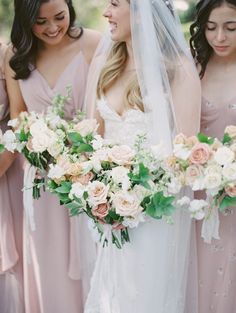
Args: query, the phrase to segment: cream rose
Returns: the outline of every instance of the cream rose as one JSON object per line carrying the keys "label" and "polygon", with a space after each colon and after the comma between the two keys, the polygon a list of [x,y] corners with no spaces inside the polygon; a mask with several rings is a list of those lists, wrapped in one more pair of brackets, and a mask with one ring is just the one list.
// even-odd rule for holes
{"label": "cream rose", "polygon": [[236,163],[231,163],[226,165],[225,165],[222,170],[222,173],[226,180],[231,181],[235,181],[236,179]]}
{"label": "cream rose", "polygon": [[50,164],[49,167],[50,168],[47,176],[52,179],[60,179],[63,175],[64,177],[65,172],[64,174],[64,169],[56,164],[57,165],[54,165]]}
{"label": "cream rose", "polygon": [[190,165],[186,170],[185,177],[185,181],[187,185],[192,186],[195,182],[196,180],[201,179],[202,179],[203,175],[203,168],[199,165]]}
{"label": "cream rose", "polygon": [[72,179],[73,182],[78,182],[82,184],[82,185],[86,185],[94,178],[94,174],[92,172],[88,172],[87,174],[79,176],[77,176],[73,178]]}
{"label": "cream rose", "polygon": [[204,164],[208,161],[210,157],[211,151],[208,145],[203,143],[198,143],[192,148],[191,153],[189,159],[192,164],[196,164],[200,165]]}
{"label": "cream rose", "polygon": [[72,200],[74,196],[81,199],[82,198],[85,191],[85,188],[81,183],[77,182],[72,184],[69,196]]}
{"label": "cream rose", "polygon": [[102,203],[92,208],[92,214],[100,219],[102,219],[107,216],[109,212],[109,208],[108,203]]}
{"label": "cream rose", "polygon": [[228,126],[227,126],[225,130],[225,134],[226,133],[233,139],[235,139],[236,137],[236,126],[232,125]]}
{"label": "cream rose", "polygon": [[107,199],[109,187],[107,186],[103,183],[98,181],[94,181],[94,182],[89,183],[87,189],[88,195],[88,199],[89,203],[93,206],[96,206],[102,203],[106,203],[107,201]]}
{"label": "cream rose", "polygon": [[127,165],[131,162],[135,155],[135,151],[128,146],[124,145],[119,145],[121,146],[115,146],[108,150],[108,156],[111,161],[119,165]]}
{"label": "cream rose", "polygon": [[82,136],[86,136],[90,134],[94,134],[96,131],[98,127],[98,125],[96,119],[85,119],[83,120],[74,126],[74,130],[80,134]]}
{"label": "cream rose", "polygon": [[119,184],[121,183],[123,187],[127,187],[125,189],[127,190],[130,186],[130,181],[128,176],[129,170],[127,168],[120,166],[116,167],[115,167],[112,169],[110,174],[115,184]]}
{"label": "cream rose", "polygon": [[222,178],[220,174],[218,173],[210,173],[212,174],[207,174],[204,178],[204,185],[206,189],[214,189],[219,188],[222,182]]}
{"label": "cream rose", "polygon": [[136,194],[132,192],[120,191],[114,194],[113,201],[112,201],[116,211],[116,213],[122,216],[127,217],[127,216],[136,217],[141,211],[142,213],[142,208],[140,205],[140,201]]}
{"label": "cream rose", "polygon": [[214,158],[217,163],[221,165],[225,165],[230,163],[233,162],[234,158],[234,153],[230,148],[226,147],[220,147],[215,153]]}

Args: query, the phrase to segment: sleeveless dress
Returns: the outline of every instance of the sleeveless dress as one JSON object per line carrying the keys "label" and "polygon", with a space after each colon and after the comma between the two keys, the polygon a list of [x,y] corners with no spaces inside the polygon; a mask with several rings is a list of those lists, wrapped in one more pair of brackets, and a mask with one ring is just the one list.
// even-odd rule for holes
{"label": "sleeveless dress", "polygon": [[[85,313],[180,313],[184,312],[184,308],[185,282],[184,278],[180,280],[176,279],[175,274],[179,272],[183,273],[185,267],[187,268],[186,262],[187,252],[178,251],[175,247],[175,240],[185,240],[184,238],[180,238],[178,232],[174,233],[174,229],[164,221],[156,221],[152,219],[140,224],[137,229],[129,229],[130,243],[126,243],[121,250],[111,243],[107,246],[103,247],[102,243],[98,243],[98,254],[94,272],[91,281],[91,287],[85,307]],[[133,145],[137,135],[147,133],[146,113],[133,109],[128,110],[121,116],[110,106],[104,97],[97,102],[97,107],[104,122],[105,129],[104,138],[115,143]],[[179,223],[179,227],[186,227],[186,235],[190,226],[186,225],[183,218],[175,222]],[[170,272],[166,271],[170,268]]]}
{"label": "sleeveless dress", "polygon": [[[212,244],[206,244],[201,237],[201,222],[197,222],[197,245],[199,281],[199,313],[232,313],[236,312],[236,299],[235,295],[236,287],[236,214],[236,208],[233,207],[228,209],[224,217],[220,212],[220,225],[219,232],[220,240],[213,239]],[[222,139],[225,127],[229,125],[236,125],[236,96],[228,102],[217,105],[204,99],[202,100],[201,132],[209,136],[214,136]]]}
{"label": "sleeveless dress", "polygon": [[[34,201],[34,216],[36,227],[36,231],[31,231],[25,222],[24,229],[24,252],[25,295],[26,313],[82,313],[83,311],[83,293],[82,278],[84,278],[83,267],[81,263],[84,255],[80,256],[84,246],[90,253],[89,245],[93,248],[92,239],[90,243],[86,233],[87,226],[80,225],[81,220],[75,217],[69,218],[68,211],[65,207],[59,205],[59,200],[48,192],[42,192],[40,199]],[[79,52],[70,62],[58,78],[55,86],[52,89],[40,72],[36,69],[32,71],[28,79],[19,81],[20,88],[28,111],[43,112],[51,103],[51,101],[57,94],[66,95],[66,86],[72,86],[72,93],[71,98],[65,105],[65,118],[72,118],[77,111],[82,108],[86,85],[86,81],[88,70],[88,65],[82,52]],[[81,227],[84,227],[85,232],[82,232],[85,238],[81,237]],[[90,259],[94,259],[91,254]],[[88,242],[86,246],[86,239]]]}
{"label": "sleeveless dress", "polygon": [[[23,184],[23,171],[19,157],[17,157],[9,169],[0,179],[0,313],[24,313],[23,282],[23,273],[22,250],[22,236],[23,214],[23,200],[21,191]],[[1,106],[0,115],[0,129],[4,132],[7,128],[7,122],[9,118],[9,110],[3,68],[3,60],[6,47],[0,44],[0,102]]]}

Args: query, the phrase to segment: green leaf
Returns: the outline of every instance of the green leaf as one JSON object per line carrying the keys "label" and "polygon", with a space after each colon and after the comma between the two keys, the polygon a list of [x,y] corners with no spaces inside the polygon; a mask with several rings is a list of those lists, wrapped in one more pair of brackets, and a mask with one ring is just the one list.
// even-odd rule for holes
{"label": "green leaf", "polygon": [[224,144],[229,143],[233,140],[232,139],[227,132],[226,134],[225,132],[222,142]]}
{"label": "green leaf", "polygon": [[26,134],[28,133],[25,133],[24,129],[21,129],[21,130],[19,134],[19,139],[21,142],[25,142],[28,141],[28,140],[30,133]]}
{"label": "green leaf", "polygon": [[60,184],[62,185],[57,188],[54,190],[58,193],[60,193],[64,194],[62,193],[66,194],[70,192],[72,183],[70,182],[63,182]]}
{"label": "green leaf", "polygon": [[164,196],[163,192],[157,192],[151,197],[150,201],[146,206],[146,214],[156,219],[160,219],[164,216],[171,216],[174,211],[175,211],[175,207],[173,206],[173,202],[175,199],[175,197],[171,196],[165,197],[167,196]]}
{"label": "green leaf", "polygon": [[146,167],[145,167],[143,163],[140,163],[139,166],[139,173],[137,174],[129,173],[128,176],[132,182],[133,181],[135,184],[139,184],[143,186],[147,189],[150,189],[148,182],[151,178],[151,175],[149,173],[149,169]]}
{"label": "green leaf", "polygon": [[74,144],[80,143],[84,143],[84,139],[83,138],[80,134],[75,132],[72,132],[68,134],[68,137],[70,141]]}
{"label": "green leaf", "polygon": [[118,221],[120,217],[115,211],[110,210],[108,215],[113,219],[113,220]]}
{"label": "green leaf", "polygon": [[205,134],[199,133],[197,136],[198,140],[202,143],[205,143],[211,145],[214,143],[214,138],[206,136]]}
{"label": "green leaf", "polygon": [[1,153],[5,150],[4,145],[0,144],[0,153]]}
{"label": "green leaf", "polygon": [[220,204],[220,208],[219,208],[222,213],[227,207],[232,206],[236,206],[236,197],[233,197],[225,196],[221,202]]}
{"label": "green leaf", "polygon": [[76,150],[77,153],[89,152],[93,152],[93,147],[91,145],[87,144],[81,143]]}

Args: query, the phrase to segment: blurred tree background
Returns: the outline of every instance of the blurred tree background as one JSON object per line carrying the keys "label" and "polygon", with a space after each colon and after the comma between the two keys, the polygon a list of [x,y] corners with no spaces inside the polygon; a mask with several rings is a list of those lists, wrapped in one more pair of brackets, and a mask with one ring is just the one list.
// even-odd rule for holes
{"label": "blurred tree background", "polygon": [[[102,17],[102,13],[108,0],[73,0],[74,6],[76,10],[77,14],[78,24],[83,26],[88,27],[94,28],[103,31],[106,27],[106,20]],[[5,39],[5,41],[9,41],[10,28],[12,23],[13,13],[13,0],[0,0],[0,37]],[[187,39],[189,38],[189,26],[192,21],[194,17],[194,8],[197,0],[174,0],[177,9],[182,23],[184,32]]]}

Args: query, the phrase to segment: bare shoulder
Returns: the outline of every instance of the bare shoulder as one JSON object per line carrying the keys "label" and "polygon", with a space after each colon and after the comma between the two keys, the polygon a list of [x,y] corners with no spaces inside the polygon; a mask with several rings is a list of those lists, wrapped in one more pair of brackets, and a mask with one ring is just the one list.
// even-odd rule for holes
{"label": "bare shoulder", "polygon": [[83,47],[82,49],[86,58],[87,62],[90,64],[93,57],[95,51],[101,38],[102,37],[100,32],[90,29],[86,29],[88,28],[84,29],[83,40]]}

